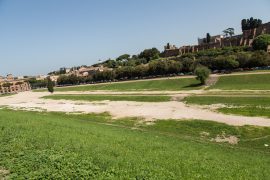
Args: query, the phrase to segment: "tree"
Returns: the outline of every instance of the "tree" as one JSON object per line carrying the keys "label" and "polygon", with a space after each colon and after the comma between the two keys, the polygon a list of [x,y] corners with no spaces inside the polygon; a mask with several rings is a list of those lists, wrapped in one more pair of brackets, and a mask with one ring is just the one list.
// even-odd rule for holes
{"label": "tree", "polygon": [[265,34],[261,35],[255,38],[252,44],[252,46],[254,50],[262,50],[266,51],[267,50],[267,46],[270,45],[270,34]]}
{"label": "tree", "polygon": [[50,77],[48,77],[47,82],[47,88],[50,93],[53,93],[54,91],[54,83],[52,81]]}
{"label": "tree", "polygon": [[242,19],[241,23],[242,31],[246,30],[247,28],[247,20],[246,19]]}
{"label": "tree", "polygon": [[250,52],[238,52],[236,55],[236,60],[239,64],[240,69],[241,68],[245,68],[248,67],[248,64],[250,60],[251,54]]}
{"label": "tree", "polygon": [[211,37],[209,33],[207,33],[206,36],[206,42],[209,43],[211,41]]}
{"label": "tree", "polygon": [[185,57],[184,59],[183,57],[182,63],[183,67],[182,68],[183,72],[193,72],[195,65],[195,61],[189,57]]}
{"label": "tree", "polygon": [[129,54],[124,54],[120,56],[115,60],[118,61],[129,60],[130,56]]}
{"label": "tree", "polygon": [[166,62],[167,61],[161,60],[153,60],[155,61],[151,61],[149,64],[149,73],[153,75],[162,75],[166,74],[168,70],[168,66]]}
{"label": "tree", "polygon": [[160,52],[157,48],[153,48],[151,49],[145,49],[144,51],[140,53],[138,57],[140,58],[144,58],[148,61],[152,60],[157,59],[159,58]]}
{"label": "tree", "polygon": [[231,38],[235,33],[234,32],[234,28],[227,28],[227,29],[223,31],[223,32],[226,37],[230,36]]}
{"label": "tree", "polygon": [[262,20],[260,19],[255,19],[252,17],[249,19],[242,19],[241,23],[242,29],[242,31],[256,28],[262,25]]}
{"label": "tree", "polygon": [[194,72],[196,76],[196,79],[200,81],[202,83],[200,84],[205,84],[206,79],[209,77],[211,71],[206,67],[204,66],[198,66],[195,70]]}

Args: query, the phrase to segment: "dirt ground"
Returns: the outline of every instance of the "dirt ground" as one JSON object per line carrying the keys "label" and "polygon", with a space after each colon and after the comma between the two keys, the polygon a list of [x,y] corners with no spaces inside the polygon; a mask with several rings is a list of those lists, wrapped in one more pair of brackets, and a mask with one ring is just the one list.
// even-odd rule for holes
{"label": "dirt ground", "polygon": [[[17,109],[34,110],[38,111],[45,110],[49,111],[70,112],[95,113],[109,112],[114,118],[133,117],[141,117],[148,121],[153,121],[157,119],[167,120],[172,119],[181,120],[186,119],[190,120],[191,119],[207,120],[219,122],[237,126],[249,125],[266,126],[270,127],[270,119],[259,117],[249,117],[233,115],[228,115],[216,112],[196,106],[186,105],[185,103],[177,101],[161,102],[142,102],[120,101],[110,101],[88,102],[79,101],[57,100],[42,99],[42,97],[50,94],[46,92],[25,92],[10,96],[0,97],[0,106],[7,106],[11,108]],[[170,92],[175,96],[180,97],[184,97],[190,94],[199,94],[203,92],[200,90],[195,91],[181,92],[182,93]],[[83,94],[80,92],[72,92],[72,94]],[[100,94],[107,94],[107,92],[99,91]],[[154,92],[157,94],[163,94],[166,92]],[[71,92],[65,92],[65,94],[71,94]],[[63,92],[61,93],[54,93],[57,94],[64,94]],[[97,94],[97,92],[93,92],[93,94]],[[143,91],[139,93],[145,94]],[[87,92],[89,95],[91,92]],[[121,92],[123,95],[125,92]],[[126,92],[127,94],[132,92]]]}

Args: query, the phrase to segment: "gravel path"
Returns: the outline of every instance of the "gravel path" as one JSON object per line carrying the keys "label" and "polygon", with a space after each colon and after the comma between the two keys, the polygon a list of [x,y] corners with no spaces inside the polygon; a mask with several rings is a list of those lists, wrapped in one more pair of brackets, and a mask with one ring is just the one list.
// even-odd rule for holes
{"label": "gravel path", "polygon": [[[114,118],[131,117],[143,117],[147,121],[152,121],[156,119],[179,119],[177,120],[186,119],[192,119],[207,120],[219,122],[237,126],[250,125],[262,126],[266,126],[270,127],[270,119],[265,118],[261,117],[248,117],[232,115],[227,115],[220,113],[215,112],[195,106],[191,106],[187,105],[182,102],[173,101],[165,102],[153,103],[147,102],[111,101],[87,102],[60,100],[53,100],[43,99],[39,98],[50,94],[46,92],[24,92],[12,96],[0,97],[0,106],[8,106],[12,108],[22,108],[28,110],[41,110],[67,112],[99,113],[105,112],[109,112]],[[178,94],[177,96],[186,96],[190,93],[183,92],[182,94]],[[196,91],[192,93],[201,93],[201,91]],[[155,92],[161,94],[164,92]],[[64,93],[68,94],[67,92]]]}

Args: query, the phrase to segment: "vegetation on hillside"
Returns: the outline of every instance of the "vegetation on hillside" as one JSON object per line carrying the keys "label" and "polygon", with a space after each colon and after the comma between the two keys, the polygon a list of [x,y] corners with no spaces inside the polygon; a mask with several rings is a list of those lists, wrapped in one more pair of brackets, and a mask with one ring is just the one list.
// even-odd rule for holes
{"label": "vegetation on hillside", "polygon": [[262,50],[266,51],[268,46],[269,44],[270,46],[270,34],[265,34],[261,35],[255,38],[253,43],[252,45],[254,50]]}
{"label": "vegetation on hillside", "polygon": [[[120,56],[115,60],[110,59],[101,64],[114,70],[99,72],[92,76],[84,77],[68,76],[62,75],[58,80],[58,85],[73,84],[119,80],[134,79],[141,79],[147,77],[167,76],[171,75],[192,74],[197,66],[203,65],[213,71],[219,70],[220,71],[232,71],[240,68],[244,69],[248,68],[270,66],[270,55],[264,51],[250,51],[245,47],[228,47],[220,49],[213,49],[191,53],[176,57],[164,58],[158,58],[156,50],[151,49],[146,51],[144,51],[137,56],[123,55]],[[162,57],[162,54],[158,55]]]}
{"label": "vegetation on hillside", "polygon": [[[101,66],[106,67],[110,69],[90,75],[87,77],[75,77],[71,75],[67,76],[65,75],[66,69],[61,67],[59,71],[48,73],[53,74],[61,75],[57,83],[60,85],[72,85],[84,83],[111,81],[116,80],[139,79],[148,77],[165,76],[171,76],[187,74],[192,74],[197,67],[202,65],[208,68],[212,71],[216,71],[229,72],[235,70],[241,70],[250,68],[270,66],[270,55],[265,51],[270,42],[270,34],[259,35],[254,41],[253,47],[235,47],[235,46],[213,49],[204,50],[197,52],[180,55],[176,57],[167,57],[156,48],[146,49],[136,55],[124,54],[114,59],[108,59],[102,62],[92,65],[96,67]],[[243,19],[241,23],[243,31],[256,28],[262,25],[262,21],[259,19],[255,19],[252,17],[248,19]],[[223,31],[225,37],[232,37],[234,34],[234,28],[228,28]],[[208,32],[203,40],[204,43],[210,43],[211,39],[211,36]],[[80,67],[74,67],[70,70],[78,70]],[[166,49],[170,49],[170,45],[168,42]]]}

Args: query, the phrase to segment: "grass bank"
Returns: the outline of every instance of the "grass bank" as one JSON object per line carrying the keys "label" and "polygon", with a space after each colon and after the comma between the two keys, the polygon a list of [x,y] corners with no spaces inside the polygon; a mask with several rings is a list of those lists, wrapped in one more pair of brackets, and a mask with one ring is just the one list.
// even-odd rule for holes
{"label": "grass bank", "polygon": [[228,96],[190,96],[183,99],[189,104],[210,105],[215,104],[222,104],[238,106],[244,106],[248,105],[253,106],[270,106],[270,97],[264,96],[243,97]]}
{"label": "grass bank", "polygon": [[110,95],[100,95],[102,94],[96,95],[74,95],[68,94],[70,95],[54,95],[44,96],[43,98],[47,99],[60,100],[64,100],[83,101],[102,101],[106,100],[115,101],[128,101],[147,102],[163,102],[170,101],[171,97],[170,96],[152,95]]}
{"label": "grass bank", "polygon": [[214,89],[231,90],[270,90],[270,74],[252,74],[250,75],[240,75],[228,76],[224,76],[220,77],[218,81],[214,86],[210,87],[210,89]]}
{"label": "grass bank", "polygon": [[228,114],[234,114],[248,116],[258,116],[269,117],[270,119],[270,97],[268,96],[260,96],[244,97],[224,96],[189,96],[191,97],[187,97],[183,100],[185,101],[189,104],[210,105],[215,104],[223,104],[232,107],[229,107],[219,108],[218,111]]}
{"label": "grass bank", "polygon": [[[183,78],[181,79],[173,79],[151,80],[141,80],[129,82],[119,82],[109,83],[99,84],[87,85],[75,86],[69,87],[55,88],[56,91],[89,91],[100,90],[121,91],[170,91],[187,90],[200,89],[200,83],[194,78]],[[45,90],[35,90],[38,91],[47,91]]]}
{"label": "grass bank", "polygon": [[[269,142],[269,128],[260,128],[247,126],[241,127],[233,127],[213,122],[193,121],[160,121],[151,126],[139,123],[138,119],[127,118],[119,120],[113,120],[106,114],[72,115],[68,115],[61,113],[49,113],[14,111],[2,109],[0,113],[0,167],[9,172],[8,177],[12,179],[26,179],[37,178],[58,179],[65,178],[77,179],[81,178],[104,179],[197,179],[270,179],[269,166],[270,161],[269,150],[263,143]],[[230,134],[240,137],[240,143],[236,145],[217,144],[208,140],[220,133]],[[201,132],[208,132],[208,137],[201,136]]]}

